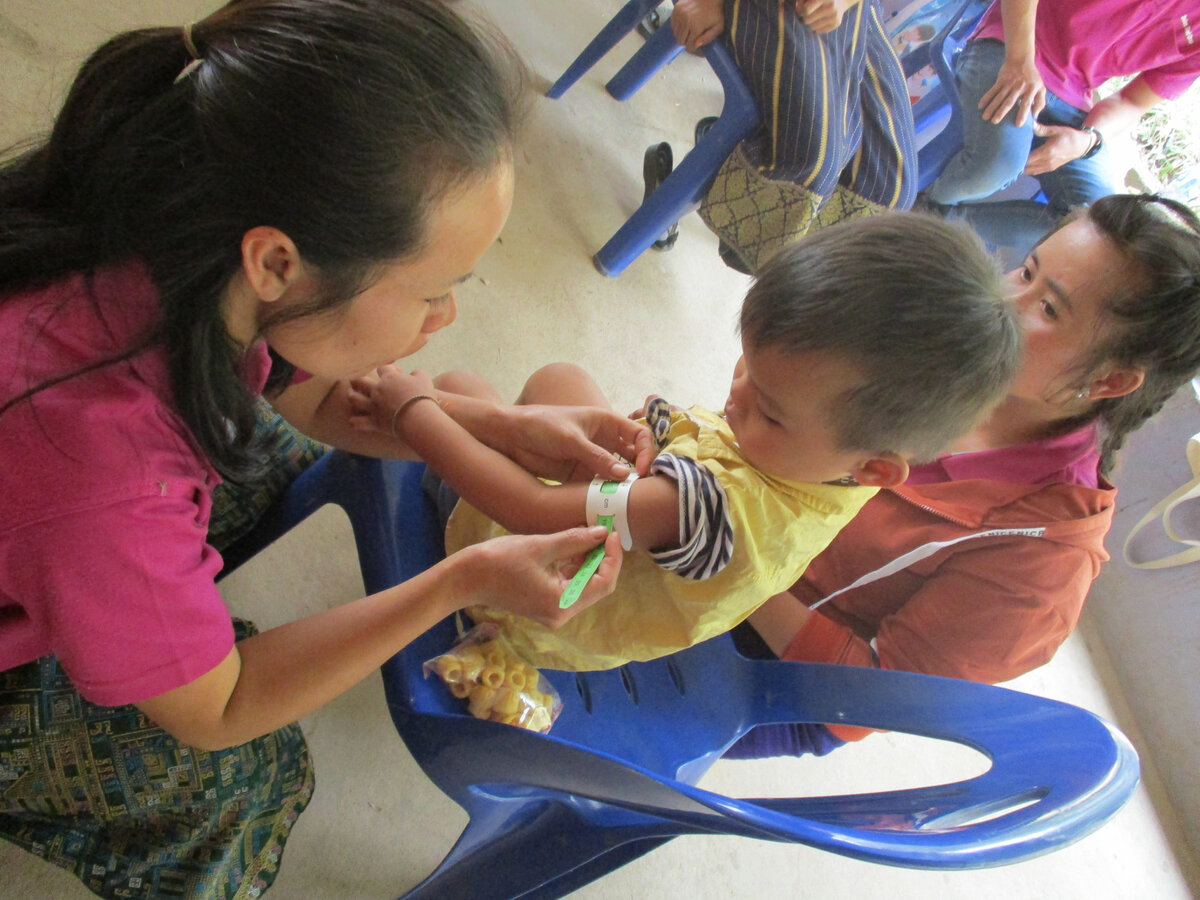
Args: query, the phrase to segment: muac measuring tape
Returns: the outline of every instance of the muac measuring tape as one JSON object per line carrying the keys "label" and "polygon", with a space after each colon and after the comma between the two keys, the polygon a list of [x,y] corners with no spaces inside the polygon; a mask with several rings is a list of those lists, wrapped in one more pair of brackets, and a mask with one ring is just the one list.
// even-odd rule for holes
{"label": "muac measuring tape", "polygon": [[[622,548],[628,551],[632,546],[627,514],[628,497],[632,484],[638,477],[635,473],[620,482],[608,481],[599,476],[595,477],[588,488],[585,510],[585,522],[604,525],[610,531],[616,531],[620,537]],[[604,555],[604,545],[600,544],[588,553],[583,563],[561,595],[559,605],[563,609],[568,608],[577,601],[585,585],[596,571]]]}

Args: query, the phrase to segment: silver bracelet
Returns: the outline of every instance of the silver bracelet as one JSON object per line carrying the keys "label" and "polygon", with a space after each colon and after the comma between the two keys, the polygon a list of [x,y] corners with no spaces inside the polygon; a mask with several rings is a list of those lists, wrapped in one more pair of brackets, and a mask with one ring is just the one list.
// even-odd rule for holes
{"label": "silver bracelet", "polygon": [[403,440],[396,432],[396,425],[399,417],[409,406],[417,401],[424,399],[433,400],[440,408],[440,403],[434,395],[423,393],[409,397],[397,407],[392,416],[389,430],[392,437],[397,440]]}

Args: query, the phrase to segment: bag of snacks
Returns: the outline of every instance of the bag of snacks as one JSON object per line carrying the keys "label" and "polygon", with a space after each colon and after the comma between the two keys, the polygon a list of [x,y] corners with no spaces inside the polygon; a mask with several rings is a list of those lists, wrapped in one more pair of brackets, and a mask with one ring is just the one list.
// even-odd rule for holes
{"label": "bag of snacks", "polygon": [[437,675],[455,697],[466,701],[471,715],[544,733],[548,731],[561,710],[562,701],[554,688],[539,670],[521,660],[498,634],[498,627],[489,623],[471,628],[446,652],[425,662],[422,666],[426,676]]}

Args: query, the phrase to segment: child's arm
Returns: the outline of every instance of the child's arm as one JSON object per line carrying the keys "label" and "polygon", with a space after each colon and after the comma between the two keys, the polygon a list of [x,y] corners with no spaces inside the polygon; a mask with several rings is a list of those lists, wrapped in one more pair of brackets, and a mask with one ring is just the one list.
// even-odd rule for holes
{"label": "child's arm", "polygon": [[[550,533],[584,524],[587,483],[548,486],[502,454],[477,440],[445,412],[441,405],[455,403],[457,395],[435,389],[428,377],[417,372],[410,376],[395,366],[384,367],[377,382],[358,381],[353,399],[356,410],[355,424],[387,432],[393,431],[434,468],[461,497],[507,529],[516,533]],[[678,490],[673,480],[663,475],[641,478],[631,486],[627,513],[633,548],[661,550],[679,546]]]}

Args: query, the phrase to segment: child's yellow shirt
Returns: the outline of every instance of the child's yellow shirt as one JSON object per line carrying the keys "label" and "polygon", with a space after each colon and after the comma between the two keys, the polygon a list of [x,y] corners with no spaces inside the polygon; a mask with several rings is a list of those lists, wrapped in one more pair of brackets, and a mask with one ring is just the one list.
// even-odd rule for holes
{"label": "child's yellow shirt", "polygon": [[[730,428],[719,415],[696,406],[684,412],[674,412],[664,452],[693,459],[712,472],[725,492],[734,538],[731,560],[720,572],[703,581],[692,580],[659,567],[645,551],[626,553],[616,590],[553,631],[532,621],[498,609],[480,606],[467,610],[476,623],[490,621],[499,624],[505,637],[525,661],[541,668],[579,670],[606,669],[628,662],[662,657],[732,629],[770,597],[789,588],[877,489],[870,487],[789,482],[768,475],[752,467],[742,455]],[[503,528],[461,500],[448,521],[446,536],[447,553],[505,533]]]}

